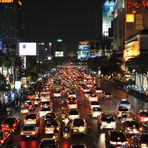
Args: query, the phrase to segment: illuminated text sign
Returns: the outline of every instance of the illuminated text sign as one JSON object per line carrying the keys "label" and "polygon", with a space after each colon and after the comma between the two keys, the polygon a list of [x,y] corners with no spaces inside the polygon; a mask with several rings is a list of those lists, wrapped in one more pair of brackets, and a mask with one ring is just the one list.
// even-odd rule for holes
{"label": "illuminated text sign", "polygon": [[13,3],[13,0],[0,0],[0,3]]}
{"label": "illuminated text sign", "polygon": [[126,0],[126,6],[127,10],[131,9],[135,9],[148,8],[148,1],[146,0],[142,0],[140,1],[136,0],[134,1],[130,0]]}

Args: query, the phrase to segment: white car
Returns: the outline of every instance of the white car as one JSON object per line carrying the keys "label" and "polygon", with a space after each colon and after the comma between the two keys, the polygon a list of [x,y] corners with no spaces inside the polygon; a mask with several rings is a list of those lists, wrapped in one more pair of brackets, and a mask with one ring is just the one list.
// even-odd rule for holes
{"label": "white car", "polygon": [[69,101],[67,104],[69,109],[77,109],[77,102],[75,101]]}
{"label": "white car", "polygon": [[90,109],[91,109],[95,107],[100,107],[100,105],[98,101],[91,101],[90,104]]}
{"label": "white car", "polygon": [[88,100],[91,102],[92,101],[98,101],[98,97],[97,94],[93,93],[88,96]]}
{"label": "white car", "polygon": [[117,123],[113,116],[114,115],[108,114],[103,113],[99,118],[99,123],[98,121],[99,125],[99,128],[102,129],[116,129],[116,125]]}
{"label": "white car", "polygon": [[76,93],[74,92],[69,92],[68,95],[68,97],[75,97],[76,99]]}
{"label": "white car", "polygon": [[73,109],[74,110],[70,110],[68,116],[69,119],[72,120],[80,118],[79,112],[77,110]]}
{"label": "white car", "polygon": [[37,125],[32,125],[29,124],[25,125],[24,125],[23,129],[22,129],[20,134],[23,139],[24,137],[27,138],[34,137],[38,137],[39,135],[39,127],[35,126]]}
{"label": "white car", "polygon": [[61,91],[60,90],[58,91],[53,92],[53,94],[54,98],[58,98],[62,97]]}
{"label": "white car", "polygon": [[39,121],[39,116],[37,114],[33,113],[31,114],[27,114],[24,120],[24,124],[26,125],[27,124],[37,124]]}
{"label": "white car", "polygon": [[78,119],[74,119],[72,122],[72,133],[74,134],[79,133],[83,134],[87,134],[87,124],[85,120],[86,119],[80,118]]}
{"label": "white car", "polygon": [[43,109],[42,107],[39,113],[40,117],[45,117],[47,114],[52,112],[53,110],[49,107],[45,108],[44,106]]}
{"label": "white car", "polygon": [[112,97],[112,94],[108,92],[105,92],[104,94],[104,98],[108,99]]}
{"label": "white car", "polygon": [[90,91],[85,92],[84,94],[85,98],[88,98],[93,92],[89,90]]}
{"label": "white car", "polygon": [[99,117],[102,113],[102,109],[99,107],[93,107],[91,111],[91,114],[93,118]]}
{"label": "white car", "polygon": [[128,117],[129,114],[129,110],[124,106],[119,106],[117,109],[117,117],[120,118],[124,117]]}

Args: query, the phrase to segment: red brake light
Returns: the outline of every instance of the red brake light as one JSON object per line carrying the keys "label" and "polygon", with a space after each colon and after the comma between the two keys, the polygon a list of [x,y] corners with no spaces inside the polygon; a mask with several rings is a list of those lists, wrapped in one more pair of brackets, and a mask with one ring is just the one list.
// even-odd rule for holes
{"label": "red brake light", "polygon": [[125,128],[128,130],[130,130],[130,127]]}

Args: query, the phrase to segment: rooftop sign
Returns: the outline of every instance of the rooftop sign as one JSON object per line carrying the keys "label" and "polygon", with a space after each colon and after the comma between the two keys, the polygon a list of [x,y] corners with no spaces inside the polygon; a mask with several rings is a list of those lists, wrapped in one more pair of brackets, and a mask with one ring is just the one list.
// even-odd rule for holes
{"label": "rooftop sign", "polygon": [[0,3],[13,3],[13,0],[0,0]]}

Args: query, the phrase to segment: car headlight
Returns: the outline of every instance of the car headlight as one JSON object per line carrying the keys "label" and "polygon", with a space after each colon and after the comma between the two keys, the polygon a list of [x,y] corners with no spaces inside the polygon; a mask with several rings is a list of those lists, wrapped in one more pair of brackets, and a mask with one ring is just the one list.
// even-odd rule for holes
{"label": "car headlight", "polygon": [[110,141],[110,145],[111,144],[115,145],[117,143],[113,141]]}

